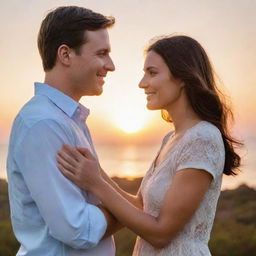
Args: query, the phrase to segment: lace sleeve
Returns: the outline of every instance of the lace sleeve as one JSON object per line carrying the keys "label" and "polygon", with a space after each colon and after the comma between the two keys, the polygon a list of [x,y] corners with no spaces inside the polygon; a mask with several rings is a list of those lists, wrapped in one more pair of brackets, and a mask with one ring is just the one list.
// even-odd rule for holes
{"label": "lace sleeve", "polygon": [[216,179],[217,175],[223,172],[225,152],[224,154],[224,147],[222,139],[220,132],[216,133],[215,131],[209,131],[205,133],[198,133],[193,136],[191,135],[188,139],[187,143],[182,148],[177,161],[177,166],[176,171],[189,168],[201,169],[206,171],[212,175],[214,180]]}

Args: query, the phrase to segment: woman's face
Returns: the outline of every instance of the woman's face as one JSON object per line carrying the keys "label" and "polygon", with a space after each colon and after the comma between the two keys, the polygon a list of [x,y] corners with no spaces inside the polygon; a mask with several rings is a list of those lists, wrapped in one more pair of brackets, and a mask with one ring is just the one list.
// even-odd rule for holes
{"label": "woman's face", "polygon": [[180,79],[175,79],[172,75],[168,67],[165,63],[161,56],[155,52],[151,50],[147,54],[144,65],[144,75],[139,84],[140,88],[144,89],[145,93],[147,96],[147,108],[151,110],[155,110],[164,109],[168,111],[179,99],[182,91],[183,83]]}

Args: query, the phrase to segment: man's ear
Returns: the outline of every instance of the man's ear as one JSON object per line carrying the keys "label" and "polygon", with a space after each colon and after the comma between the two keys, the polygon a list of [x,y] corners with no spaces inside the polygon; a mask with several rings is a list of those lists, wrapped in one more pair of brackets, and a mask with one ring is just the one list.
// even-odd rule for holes
{"label": "man's ear", "polygon": [[70,47],[64,44],[63,44],[59,46],[57,53],[57,57],[60,62],[64,65],[66,66],[70,66],[71,62],[71,57],[70,59],[72,52],[72,51]]}

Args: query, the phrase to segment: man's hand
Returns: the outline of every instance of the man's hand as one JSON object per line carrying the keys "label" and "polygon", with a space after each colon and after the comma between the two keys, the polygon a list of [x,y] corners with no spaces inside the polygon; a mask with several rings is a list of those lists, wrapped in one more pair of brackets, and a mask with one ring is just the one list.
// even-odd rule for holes
{"label": "man's hand", "polygon": [[105,216],[107,223],[107,229],[102,239],[104,239],[110,236],[118,231],[122,228],[124,227],[105,207],[101,204],[100,204],[96,206],[102,211]]}

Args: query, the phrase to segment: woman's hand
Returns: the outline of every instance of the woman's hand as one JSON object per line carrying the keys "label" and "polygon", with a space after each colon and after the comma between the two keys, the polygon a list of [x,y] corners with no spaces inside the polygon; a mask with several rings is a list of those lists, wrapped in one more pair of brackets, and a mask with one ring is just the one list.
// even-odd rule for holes
{"label": "woman's hand", "polygon": [[82,189],[87,190],[93,192],[92,190],[97,190],[104,181],[101,175],[100,167],[98,162],[95,158],[87,148],[75,148],[69,145],[65,144],[58,153],[56,158],[58,163],[58,167],[64,176],[71,180],[75,184]]}

